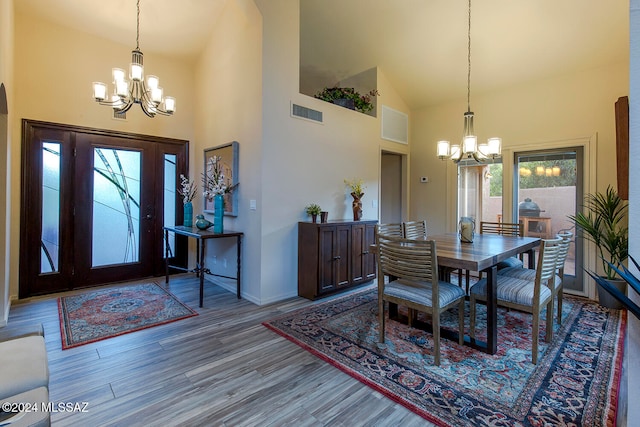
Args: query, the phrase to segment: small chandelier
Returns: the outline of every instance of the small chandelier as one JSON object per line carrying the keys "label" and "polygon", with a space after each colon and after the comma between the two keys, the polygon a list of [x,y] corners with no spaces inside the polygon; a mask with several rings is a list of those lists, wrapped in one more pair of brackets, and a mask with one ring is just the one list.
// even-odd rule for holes
{"label": "small chandelier", "polygon": [[449,141],[438,141],[437,146],[437,155],[442,160],[449,158],[457,163],[464,159],[473,159],[478,163],[491,159],[499,158],[501,154],[501,138],[495,137],[489,138],[487,143],[478,145],[473,123],[474,118],[474,114],[470,109],[470,88],[471,66],[471,0],[469,0],[468,5],[468,67],[467,96],[468,108],[464,115],[464,128],[462,142],[460,145],[450,145]]}
{"label": "small chandelier", "polygon": [[125,70],[118,68],[112,68],[114,92],[107,100],[107,85],[101,82],[93,82],[93,99],[100,104],[112,107],[116,113],[124,113],[130,109],[133,104],[139,104],[146,115],[153,118],[156,114],[171,115],[175,112],[175,98],[167,96],[163,98],[163,90],[159,85],[159,78],[153,75],[147,76],[146,85],[144,79],[143,54],[139,49],[139,32],[140,0],[137,0],[137,16],[136,47],[132,52],[132,60],[129,74],[130,82],[125,77]]}

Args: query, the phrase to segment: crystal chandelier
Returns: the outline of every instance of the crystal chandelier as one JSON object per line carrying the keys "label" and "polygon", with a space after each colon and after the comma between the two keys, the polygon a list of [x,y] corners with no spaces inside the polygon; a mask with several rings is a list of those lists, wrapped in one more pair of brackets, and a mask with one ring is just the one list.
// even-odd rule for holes
{"label": "crystal chandelier", "polygon": [[489,138],[487,143],[478,145],[477,141],[477,137],[474,132],[474,114],[470,109],[470,89],[471,67],[471,0],[469,0],[468,5],[468,68],[467,91],[467,98],[468,108],[464,115],[464,125],[462,143],[459,145],[450,145],[449,141],[438,141],[437,146],[437,155],[442,160],[449,158],[457,163],[464,159],[473,159],[477,162],[482,162],[490,159],[494,159],[501,156],[501,138],[495,137]]}
{"label": "crystal chandelier", "polygon": [[143,54],[139,49],[140,0],[137,0],[137,7],[136,47],[132,52],[132,60],[129,73],[129,80],[126,79],[124,70],[119,68],[112,68],[114,91],[109,100],[107,96],[107,85],[101,82],[93,82],[93,99],[100,104],[112,107],[116,113],[124,113],[130,109],[133,104],[139,104],[146,115],[153,118],[156,114],[171,115],[175,112],[175,98],[163,95],[163,90],[159,85],[159,78],[153,75],[148,75],[145,85],[144,77]]}

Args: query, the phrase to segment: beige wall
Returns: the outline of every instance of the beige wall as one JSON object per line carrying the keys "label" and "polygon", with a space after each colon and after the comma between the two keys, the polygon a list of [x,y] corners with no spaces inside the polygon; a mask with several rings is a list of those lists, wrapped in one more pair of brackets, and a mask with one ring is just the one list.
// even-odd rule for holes
{"label": "beige wall", "polygon": [[11,226],[10,293],[12,297],[18,295],[18,273],[19,249],[21,120],[25,118],[38,120],[189,140],[193,139],[194,96],[193,75],[193,64],[183,62],[145,52],[145,72],[158,75],[167,95],[174,95],[177,99],[177,108],[174,117],[158,117],[151,119],[145,116],[137,105],[127,113],[127,122],[111,120],[111,110],[94,102],[91,95],[91,82],[98,80],[111,83],[111,67],[127,68],[131,60],[131,50],[136,45],[124,46],[86,34],[82,34],[31,16],[23,16],[17,8],[15,16],[15,83],[14,105],[10,126],[12,132],[10,165],[11,171]]}
{"label": "beige wall", "polygon": [[[240,230],[245,234],[242,247],[243,253],[242,289],[243,297],[255,302],[260,303],[261,216],[262,206],[261,184],[263,147],[261,134],[262,124],[262,16],[252,0],[232,0],[227,3],[218,21],[214,23],[210,40],[196,63],[195,81],[198,88],[195,112],[195,142],[192,146],[192,154],[195,159],[190,172],[201,190],[201,175],[204,170],[203,149],[234,141],[239,141],[239,160],[238,217],[224,217],[224,229]],[[235,241],[212,241],[208,242],[207,263],[214,273],[234,277],[236,270]],[[199,190],[194,206],[195,211],[199,213],[202,209],[202,194]],[[249,200],[256,200],[257,210],[249,210]],[[215,265],[213,258],[214,252],[216,256]]]}
{"label": "beige wall", "polygon": [[10,306],[9,296],[10,272],[10,241],[8,237],[11,231],[9,218],[11,189],[9,185],[11,146],[10,142],[13,138],[12,129],[10,124],[13,116],[13,95],[14,91],[13,64],[13,42],[14,34],[13,17],[14,13],[13,0],[0,0],[0,83],[5,85],[7,99],[8,115],[0,115],[0,133],[0,183],[0,224],[0,326],[6,324]]}
{"label": "beige wall", "polygon": [[[620,63],[567,76],[524,84],[494,93],[472,95],[471,106],[475,114],[475,130],[482,140],[493,135],[503,137],[503,148],[513,151],[515,146],[536,147],[554,141],[588,139],[597,133],[597,189],[604,190],[608,184],[615,183],[615,130],[614,103],[618,97],[628,95],[628,63]],[[414,112],[411,181],[415,181],[420,176],[428,175],[431,181],[428,185],[417,186],[411,195],[411,217],[430,219],[434,232],[451,231],[450,226],[455,223],[455,218],[447,219],[448,194],[455,194],[455,167],[451,161],[444,162],[437,159],[435,144],[440,139],[456,141],[461,138],[463,120],[462,116],[466,108],[466,99]],[[453,172],[454,180],[449,179]]]}
{"label": "beige wall", "polygon": [[[378,189],[381,147],[389,142],[380,139],[380,113],[377,118],[342,108],[298,93],[299,53],[299,5],[297,1],[277,0],[255,0],[263,15],[263,83],[262,102],[263,108],[262,209],[261,275],[261,304],[297,295],[297,222],[309,220],[303,209],[308,203],[317,203],[329,213],[329,219],[352,219],[351,199],[342,180],[357,177],[363,179],[367,187],[363,201],[363,218],[378,219],[378,208],[373,208],[373,201],[380,199]],[[408,113],[408,109],[389,84],[383,72],[378,71],[378,85],[381,95],[377,102]],[[322,111],[324,116],[324,125],[290,117],[290,102]]]}

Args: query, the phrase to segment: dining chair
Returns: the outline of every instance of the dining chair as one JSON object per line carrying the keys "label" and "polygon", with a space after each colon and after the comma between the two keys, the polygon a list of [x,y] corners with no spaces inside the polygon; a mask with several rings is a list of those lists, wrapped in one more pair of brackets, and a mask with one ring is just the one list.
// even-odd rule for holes
{"label": "dining chair", "polygon": [[[524,236],[524,228],[522,223],[514,223],[494,222],[482,221],[480,224],[480,234],[491,234],[511,236]],[[523,261],[515,257],[511,257],[507,259],[499,262],[497,266],[498,270],[511,267],[523,267]],[[460,286],[462,286],[462,278],[465,277],[465,286],[467,294],[469,294],[470,282],[470,274],[469,270],[458,270],[458,274]],[[482,277],[482,273],[478,271],[477,275],[479,281]]]}
{"label": "dining chair", "polygon": [[[553,295],[554,301],[557,299],[557,323],[562,324],[562,302],[563,294],[564,268],[573,236],[572,232],[568,230],[562,230],[557,233],[556,237],[560,237],[562,239],[560,252],[557,260],[556,273],[554,279]],[[498,274],[528,280],[535,280],[536,269],[533,269],[512,267],[498,271]]]}
{"label": "dining chair", "polygon": [[[542,240],[540,247],[539,257],[534,280],[524,279],[498,274],[496,291],[498,305],[526,312],[532,314],[532,363],[537,365],[540,315],[546,307],[546,330],[545,341],[550,342],[553,336],[553,298],[554,280],[556,276],[556,267],[562,246],[563,238]],[[476,303],[480,301],[486,304],[486,289],[487,283],[486,278],[479,281],[470,288],[470,337],[475,338],[476,314]]]}
{"label": "dining chair", "polygon": [[420,221],[410,221],[402,223],[403,230],[403,234],[404,238],[411,239],[425,239],[427,236],[427,227],[425,219]]}
{"label": "dining chair", "polygon": [[[444,281],[440,281],[438,277],[438,269],[436,244],[433,240],[415,239],[407,239],[378,235],[378,248],[377,253],[378,277],[389,276],[395,278],[388,283],[378,280],[378,291],[379,339],[380,343],[385,343],[385,302],[403,305],[412,310],[424,312],[431,315],[434,346],[434,364],[439,367],[440,361],[440,314],[454,307],[458,307],[459,327],[459,344],[463,345],[464,333],[464,312],[465,296],[464,292],[460,287]],[[412,316],[408,316],[409,326],[411,326]]]}
{"label": "dining chair", "polygon": [[[507,236],[524,236],[524,225],[522,222],[516,223],[494,222],[483,222],[480,223],[480,234],[493,234]],[[523,267],[523,260],[516,257],[511,257],[497,264],[498,270],[510,267]]]}
{"label": "dining chair", "polygon": [[388,223],[384,224],[376,224],[376,235],[380,234],[385,236],[400,237],[404,237],[403,232],[403,227],[401,223]]}

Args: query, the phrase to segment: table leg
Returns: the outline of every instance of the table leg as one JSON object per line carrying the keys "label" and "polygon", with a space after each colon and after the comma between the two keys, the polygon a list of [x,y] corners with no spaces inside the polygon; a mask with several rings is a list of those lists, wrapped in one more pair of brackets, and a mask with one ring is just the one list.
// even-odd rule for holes
{"label": "table leg", "polygon": [[535,269],[535,250],[533,249],[529,249],[531,250],[526,251],[528,260],[528,268],[531,269]]}
{"label": "table leg", "polygon": [[241,299],[241,237],[239,234],[237,237],[237,299]]}
{"label": "table leg", "polygon": [[497,268],[494,264],[494,266],[483,271],[487,273],[486,299],[487,297],[487,345],[486,352],[489,354],[495,354],[497,351],[497,277]]}
{"label": "table leg", "polygon": [[165,229],[165,284],[169,284],[169,246],[169,231]]}
{"label": "table leg", "polygon": [[200,243],[198,246],[199,248],[199,253],[200,257],[199,264],[197,269],[199,272],[200,284],[199,307],[203,307],[204,285],[204,270],[205,248],[205,239],[199,239]]}

